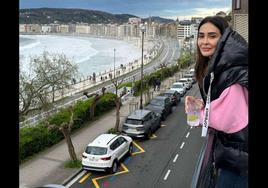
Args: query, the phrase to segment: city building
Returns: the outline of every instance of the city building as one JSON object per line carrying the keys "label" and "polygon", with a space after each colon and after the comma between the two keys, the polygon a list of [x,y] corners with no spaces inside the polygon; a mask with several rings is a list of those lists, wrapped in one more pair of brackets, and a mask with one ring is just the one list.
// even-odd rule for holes
{"label": "city building", "polygon": [[194,29],[195,30],[194,24],[191,24],[193,23],[189,20],[182,20],[184,21],[180,21],[177,27],[177,38],[178,40],[182,40],[186,38],[187,37],[189,37],[195,33]]}
{"label": "city building", "polygon": [[41,32],[44,33],[50,33],[51,31],[51,26],[49,25],[42,25],[41,28]]}
{"label": "city building", "polygon": [[117,24],[107,24],[105,28],[105,35],[112,37],[117,37],[118,33]]}
{"label": "city building", "polygon": [[235,30],[248,41],[248,0],[232,0],[232,25],[234,30]]}
{"label": "city building", "polygon": [[77,24],[76,27],[76,33],[82,34],[86,34],[90,33],[90,27],[86,24]]}
{"label": "city building", "polygon": [[59,32],[64,33],[68,33],[69,31],[69,26],[67,25],[60,25],[59,28]]}
{"label": "city building", "polygon": [[26,24],[19,24],[19,32],[23,32],[21,33],[26,32]]}

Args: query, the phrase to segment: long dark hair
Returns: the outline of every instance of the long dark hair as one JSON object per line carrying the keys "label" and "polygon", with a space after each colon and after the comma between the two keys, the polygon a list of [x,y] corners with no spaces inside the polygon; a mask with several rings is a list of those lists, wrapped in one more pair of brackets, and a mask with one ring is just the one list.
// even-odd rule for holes
{"label": "long dark hair", "polygon": [[[195,73],[196,79],[199,85],[199,87],[203,87],[202,84],[202,82],[207,70],[209,58],[202,55],[198,46],[198,41],[197,43],[197,61],[195,67]],[[216,26],[220,31],[221,35],[224,33],[225,29],[229,26],[227,21],[223,18],[219,16],[207,16],[209,17],[205,17],[200,23],[198,27],[198,34],[200,29],[200,28],[203,24],[208,23],[210,23]],[[198,36],[197,39],[198,40]]]}

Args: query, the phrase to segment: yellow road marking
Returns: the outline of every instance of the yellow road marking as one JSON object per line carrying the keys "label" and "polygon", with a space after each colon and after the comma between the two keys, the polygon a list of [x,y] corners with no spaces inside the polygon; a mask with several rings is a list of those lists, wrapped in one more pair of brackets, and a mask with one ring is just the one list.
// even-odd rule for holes
{"label": "yellow road marking", "polygon": [[84,177],[80,179],[79,183],[81,183],[85,181],[91,174],[90,172],[88,173],[84,176]]}
{"label": "yellow road marking", "polygon": [[97,179],[92,179],[93,185],[94,183],[95,188],[100,188],[96,180]]}
{"label": "yellow road marking", "polygon": [[[118,172],[114,174],[103,176],[95,178],[92,178],[92,181],[95,187],[96,188],[100,188],[100,187],[97,182],[97,180],[98,180],[109,177],[125,173],[129,172],[128,168],[122,163],[120,163],[120,164],[123,169],[123,171]],[[132,156],[137,154],[145,152],[145,150],[138,145],[134,140],[133,143],[140,151],[132,153]],[[154,136],[156,137],[155,134]]]}
{"label": "yellow road marking", "polygon": [[122,163],[120,163],[120,164],[123,169],[123,171],[118,172],[114,174],[103,176],[96,178],[92,179],[93,185],[94,183],[95,188],[100,188],[97,182],[97,180],[103,179],[109,177],[125,173],[129,172],[129,171],[126,166]]}
{"label": "yellow road marking", "polygon": [[134,140],[133,143],[140,151],[132,153],[132,156],[137,154],[145,152],[145,150],[138,145]]}
{"label": "yellow road marking", "polygon": [[151,135],[153,136],[149,137],[152,139],[158,137],[154,134]]}

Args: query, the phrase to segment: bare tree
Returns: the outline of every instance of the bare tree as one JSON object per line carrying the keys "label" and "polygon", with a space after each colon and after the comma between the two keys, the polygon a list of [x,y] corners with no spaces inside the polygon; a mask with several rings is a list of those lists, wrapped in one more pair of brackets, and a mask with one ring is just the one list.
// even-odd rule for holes
{"label": "bare tree", "polygon": [[59,89],[62,89],[68,86],[70,82],[74,77],[76,74],[77,76],[78,69],[77,65],[72,62],[66,58],[67,57],[63,54],[50,54],[46,51],[44,51],[42,55],[36,58],[32,58],[32,64],[33,70],[36,75],[36,76],[40,83],[44,83],[49,84],[50,88],[50,91],[52,95],[52,100],[51,98],[52,104],[55,100],[55,91]]}
{"label": "bare tree", "polygon": [[95,115],[95,112],[96,106],[98,102],[101,97],[101,96],[105,94],[105,92],[106,88],[104,86],[102,89],[102,95],[99,95],[98,93],[93,93],[89,95],[87,91],[86,90],[83,94],[88,98],[95,96],[94,97],[92,103],[92,105],[90,107],[90,119],[94,119]]}
{"label": "bare tree", "polygon": [[28,114],[29,112],[40,109],[44,106],[48,104],[48,100],[45,94],[47,89],[49,88],[49,84],[47,83],[40,83],[38,79],[36,77],[32,77],[28,76],[22,71],[20,71],[19,76],[19,115],[20,117]]}
{"label": "bare tree", "polygon": [[116,108],[116,119],[115,126],[114,128],[117,133],[119,130],[120,118],[120,114],[121,98],[123,96],[119,95],[118,97],[118,90],[120,85],[122,84],[123,80],[123,78],[120,82],[118,79],[119,78],[113,78],[111,81],[113,84],[115,88],[116,96],[115,100]]}
{"label": "bare tree", "polygon": [[[27,115],[30,112],[43,109],[46,107],[48,107],[51,102],[54,102],[55,93],[56,89],[65,88],[77,72],[77,65],[75,65],[64,56],[66,55],[60,55],[54,54],[50,56],[48,52],[45,51],[40,57],[32,58],[31,56],[31,63],[27,74],[20,68],[19,81],[19,113],[20,117]],[[20,66],[23,64],[20,61]],[[50,97],[52,93],[52,97]]]}
{"label": "bare tree", "polygon": [[73,126],[74,122],[74,117],[73,119],[74,113],[73,114],[73,109],[72,105],[69,109],[70,113],[71,113],[70,117],[69,122],[64,122],[59,125],[51,124],[48,123],[48,127],[51,129],[56,129],[60,131],[63,134],[66,141],[68,148],[68,150],[71,160],[76,162],[77,158],[73,144],[71,138],[71,127]]}

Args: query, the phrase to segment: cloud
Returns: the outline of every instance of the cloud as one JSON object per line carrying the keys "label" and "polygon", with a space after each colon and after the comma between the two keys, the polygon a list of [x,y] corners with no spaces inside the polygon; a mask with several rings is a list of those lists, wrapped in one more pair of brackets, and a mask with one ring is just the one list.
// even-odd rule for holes
{"label": "cloud", "polygon": [[180,20],[187,19],[191,19],[191,17],[203,17],[215,15],[217,13],[221,11],[228,13],[231,9],[231,7],[224,7],[222,8],[193,8],[181,10],[175,11],[177,10],[165,10],[164,9],[163,14],[168,15],[165,17],[171,19],[176,20],[178,17],[179,19]]}
{"label": "cloud", "polygon": [[227,7],[230,7],[231,10],[231,4],[232,0],[164,0],[101,0],[20,0],[20,7],[23,8],[43,7],[66,8],[76,8],[91,9],[109,12],[109,13],[118,14],[122,13],[131,14],[144,18],[150,16],[159,16],[161,17],[175,19],[179,16],[188,17],[192,15],[199,15],[204,16],[213,14],[213,12],[226,11]]}

